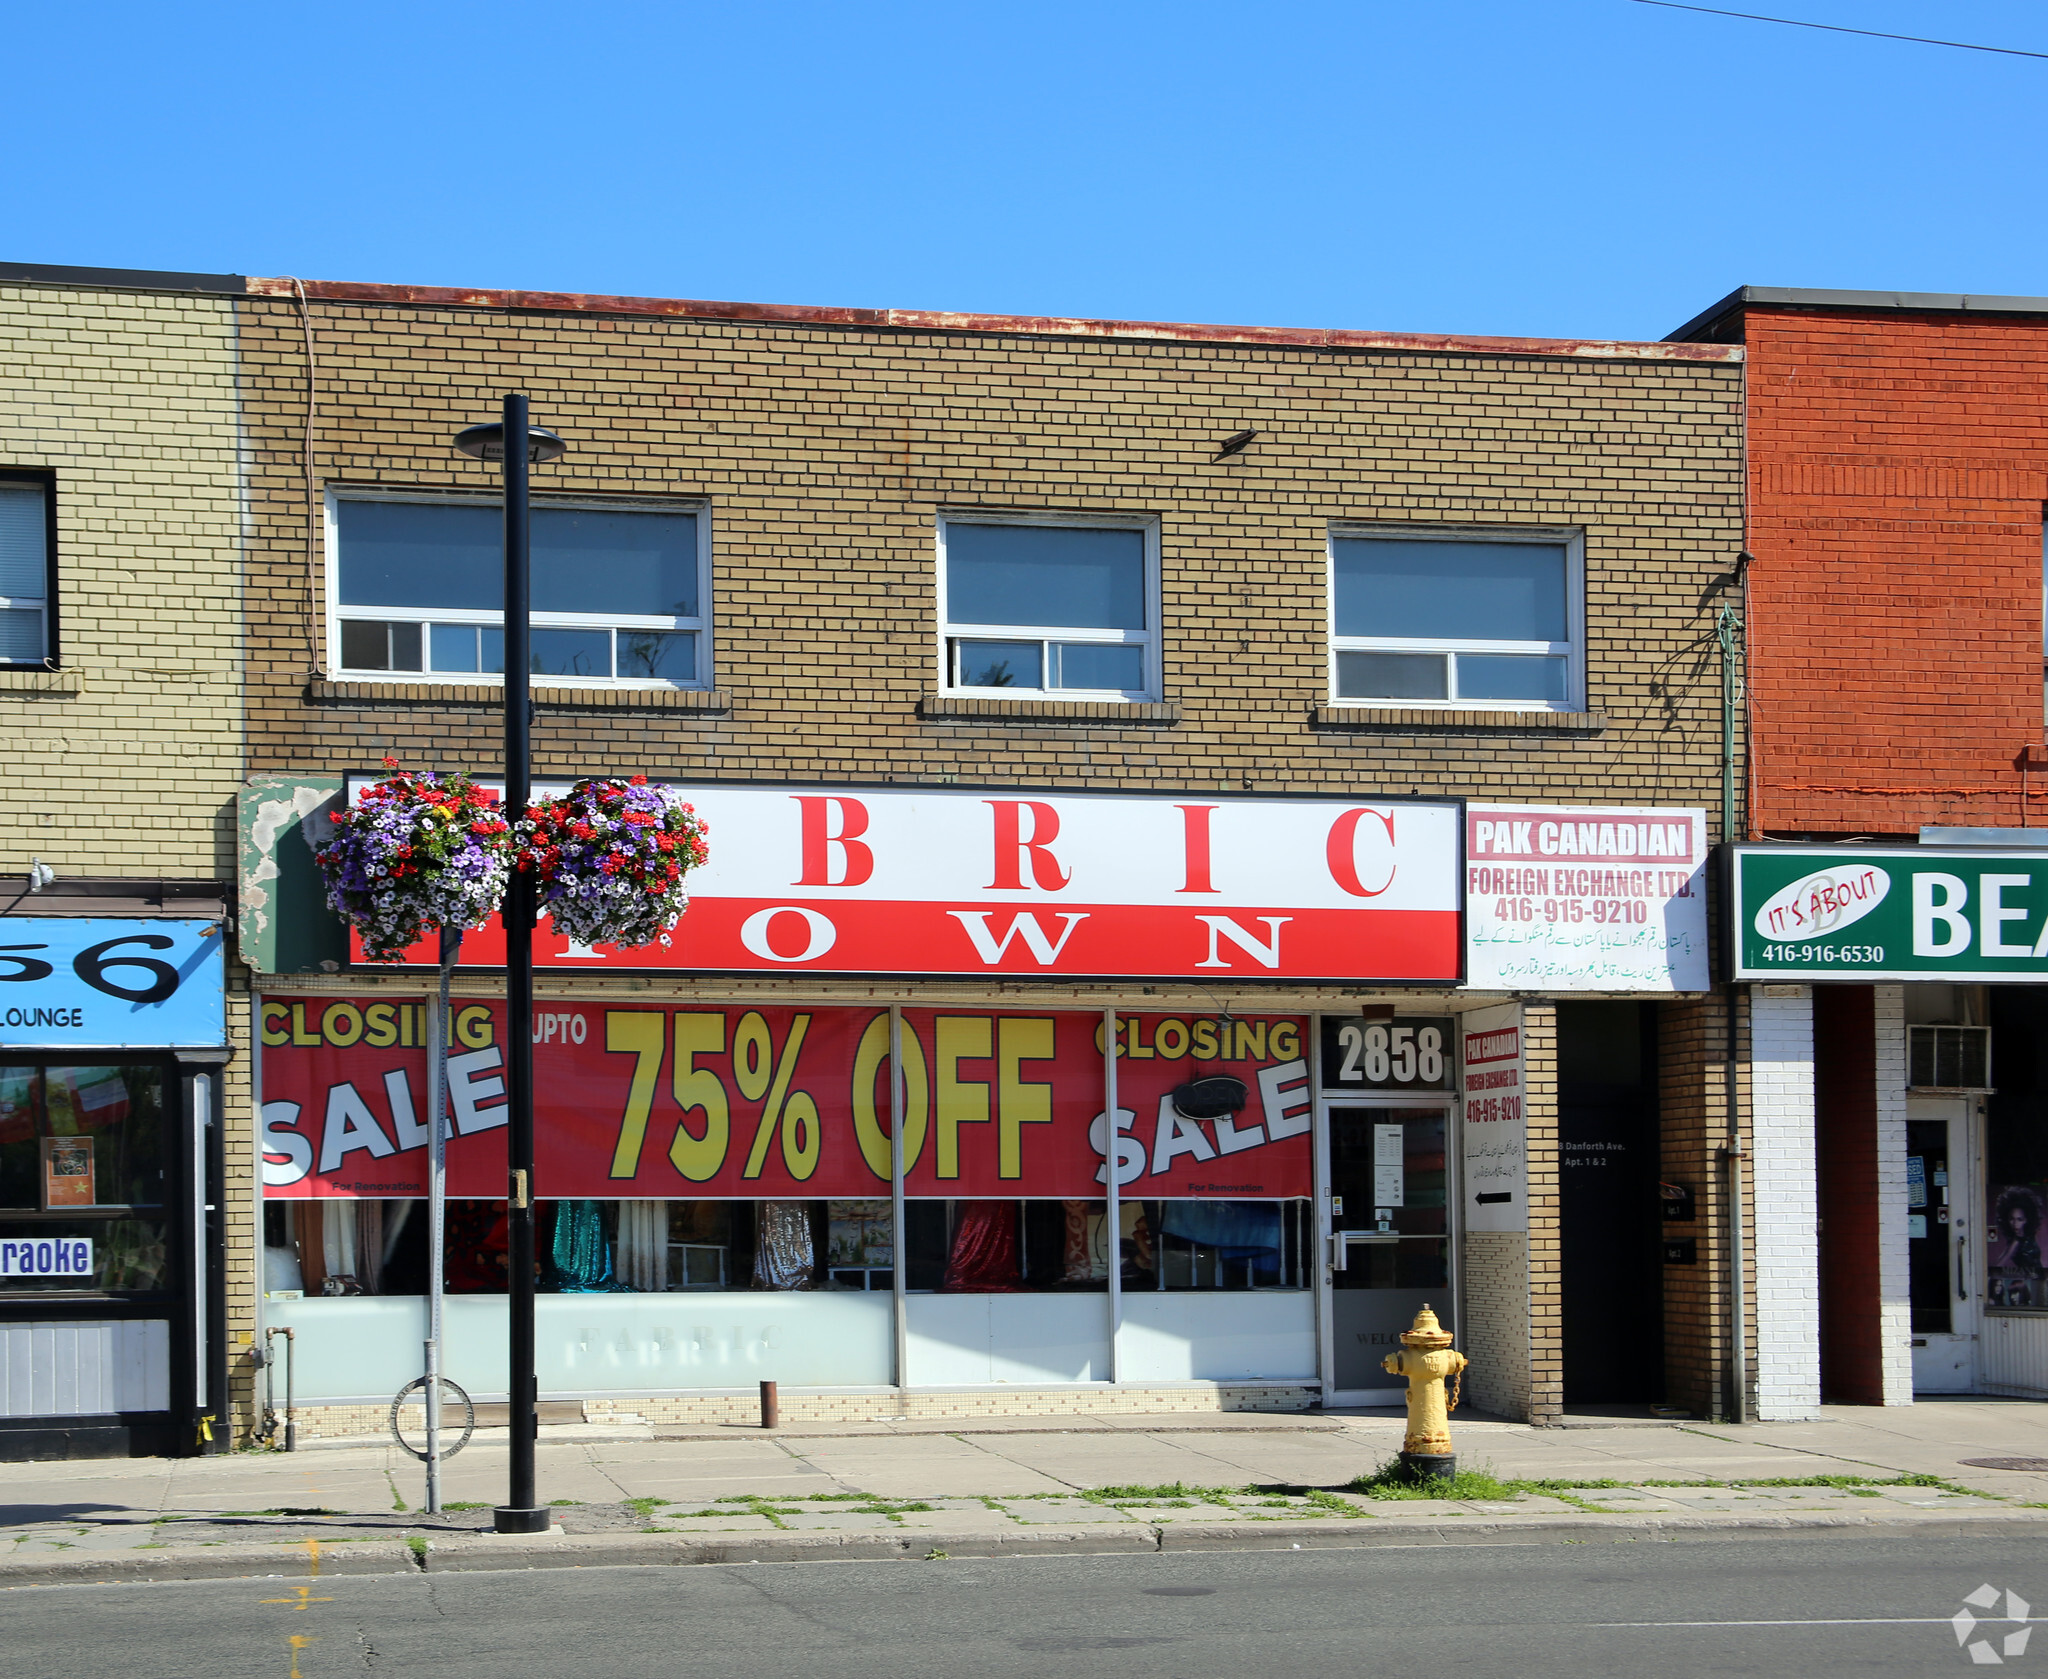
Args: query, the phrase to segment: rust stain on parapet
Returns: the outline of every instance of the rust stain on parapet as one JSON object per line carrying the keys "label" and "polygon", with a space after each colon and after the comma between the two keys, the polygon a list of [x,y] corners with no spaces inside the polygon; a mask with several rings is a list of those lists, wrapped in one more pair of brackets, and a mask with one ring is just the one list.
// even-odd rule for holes
{"label": "rust stain on parapet", "polygon": [[[933,311],[823,307],[508,290],[489,290],[306,280],[305,295],[312,301],[529,312],[603,314],[914,332],[966,333],[1336,350],[1377,350],[1431,354],[1720,363],[1740,363],[1744,353],[1740,345],[1472,336],[1005,315]],[[247,294],[283,298],[295,296],[292,279],[249,277]]]}

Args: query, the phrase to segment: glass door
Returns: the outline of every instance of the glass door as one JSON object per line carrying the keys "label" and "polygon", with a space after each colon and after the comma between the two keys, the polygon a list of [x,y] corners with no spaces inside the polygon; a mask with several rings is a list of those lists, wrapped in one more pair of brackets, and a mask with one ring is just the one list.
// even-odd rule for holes
{"label": "glass door", "polygon": [[1923,1394],[1969,1392],[1976,1386],[1979,1263],[1969,1219],[1971,1200],[1965,1186],[1976,1182],[1968,1105],[1961,1099],[1913,1098],[1908,1104],[1906,1209],[1914,1390]]}
{"label": "glass door", "polygon": [[1455,1331],[1447,1153],[1448,1106],[1410,1102],[1399,1104],[1332,1103],[1326,1110],[1330,1296],[1330,1402],[1338,1405],[1388,1403],[1406,1386],[1402,1379],[1382,1370],[1381,1359],[1400,1350],[1399,1337],[1425,1302],[1433,1307],[1446,1328]]}

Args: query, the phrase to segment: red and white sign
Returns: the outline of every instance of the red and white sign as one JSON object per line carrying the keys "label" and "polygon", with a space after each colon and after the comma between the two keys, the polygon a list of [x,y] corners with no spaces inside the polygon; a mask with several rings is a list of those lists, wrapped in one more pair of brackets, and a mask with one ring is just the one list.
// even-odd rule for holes
{"label": "red and white sign", "polygon": [[1709,986],[1705,887],[1706,813],[1702,809],[1473,806],[1466,811],[1467,988],[1480,991],[1593,992],[1703,991]]}
{"label": "red and white sign", "polygon": [[1528,1230],[1528,1188],[1523,1019],[1519,1003],[1469,1012],[1461,1018],[1464,1228],[1469,1232],[1514,1233]]}
{"label": "red and white sign", "polygon": [[[860,1198],[889,1193],[891,1136],[887,1009],[680,1007],[659,1003],[543,1003],[534,1018],[536,1192],[544,1198]],[[912,1197],[1103,1197],[1111,1152],[1099,1012],[904,1009],[905,1188]],[[1121,1194],[1135,1198],[1276,1198],[1311,1194],[1311,1096],[1302,1017],[1119,1016],[1119,1098],[1113,1145]],[[261,1006],[263,1180],[268,1198],[420,1197],[428,1190],[425,1005],[413,999],[264,997]],[[454,1002],[450,1011],[448,1193],[501,1200],[506,1184],[503,1002]],[[1175,1086],[1214,1074],[1243,1080],[1247,1105],[1232,1116],[1190,1120],[1169,1099]]]}
{"label": "red and white sign", "polygon": [[[688,878],[692,903],[667,948],[574,947],[543,922],[535,941],[535,964],[552,969],[679,969],[728,972],[960,974],[1456,982],[1461,952],[1458,807],[1451,803],[773,787],[721,784],[679,786],[708,822],[712,860]],[[464,964],[503,965],[503,933],[493,924],[465,938]],[[430,966],[435,951],[423,940],[404,960]]]}

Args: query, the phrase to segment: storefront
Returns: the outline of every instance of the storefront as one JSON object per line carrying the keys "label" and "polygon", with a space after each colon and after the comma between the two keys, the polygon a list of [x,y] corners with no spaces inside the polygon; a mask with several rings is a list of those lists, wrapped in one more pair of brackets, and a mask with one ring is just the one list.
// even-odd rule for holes
{"label": "storefront", "polygon": [[[146,914],[11,914],[0,925],[0,991],[0,1459],[178,1454],[225,1447],[226,1430],[214,1428],[227,1394],[220,1208],[222,1075],[227,1061],[220,887],[203,882],[181,897],[170,882],[123,885],[157,899]],[[110,903],[72,894],[62,906],[106,910]]]}
{"label": "storefront", "polygon": [[2048,1398],[2048,1268],[2041,1260],[2041,1229],[2048,1220],[2048,1085],[2040,1055],[2048,1003],[2048,851],[1992,842],[2025,839],[2024,830],[1927,833],[1920,848],[1784,846],[1737,848],[1733,858],[1737,975],[1756,981],[1759,1026],[1770,1021],[1791,1077],[1758,1112],[1759,1139],[1799,1126],[1803,1104],[1814,1142],[1813,1204],[1821,1224],[1817,1392],[1872,1403],[1908,1403],[1914,1395],[1978,1392]]}
{"label": "storefront", "polygon": [[[1507,1321],[1502,1340],[1531,1346],[1523,1004],[1460,989],[1472,819],[1454,803],[733,787],[693,788],[714,846],[671,947],[632,952],[574,947],[542,925],[534,1038],[540,1225],[539,1382],[542,1397],[672,1419],[738,1413],[762,1379],[824,1414],[891,1415],[912,1396],[1013,1405],[1029,1389],[1055,1404],[1399,1404],[1380,1362],[1425,1300],[1450,1323]],[[362,1429],[419,1369],[426,1328],[427,954],[393,970],[360,965],[331,981],[276,982],[257,998],[268,1325],[295,1330],[298,1392],[319,1432]],[[1576,977],[1609,992],[1683,989],[1704,946],[1699,812],[1605,812],[1566,833],[1524,820],[1547,862],[1516,877],[1534,908],[1488,944],[1546,964],[1549,989]],[[475,1398],[502,1397],[506,1354],[501,936],[488,928],[466,941],[449,1016],[448,1369]],[[1468,1230],[1482,1243],[1478,1301],[1464,1266]]]}

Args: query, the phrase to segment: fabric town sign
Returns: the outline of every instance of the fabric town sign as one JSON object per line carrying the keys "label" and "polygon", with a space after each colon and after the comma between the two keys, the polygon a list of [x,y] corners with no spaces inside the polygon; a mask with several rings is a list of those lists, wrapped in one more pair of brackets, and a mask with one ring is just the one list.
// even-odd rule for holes
{"label": "fabric town sign", "polygon": [[[741,785],[723,783],[680,787],[709,823],[712,861],[690,876],[692,903],[669,948],[576,947],[544,923],[536,936],[536,965],[559,970],[668,969],[698,971],[1337,980],[1456,984],[1462,975],[1461,808],[1457,801],[1340,800]],[[501,965],[504,935],[494,923],[464,940],[464,965]],[[426,940],[406,953],[406,964],[433,964]]]}

